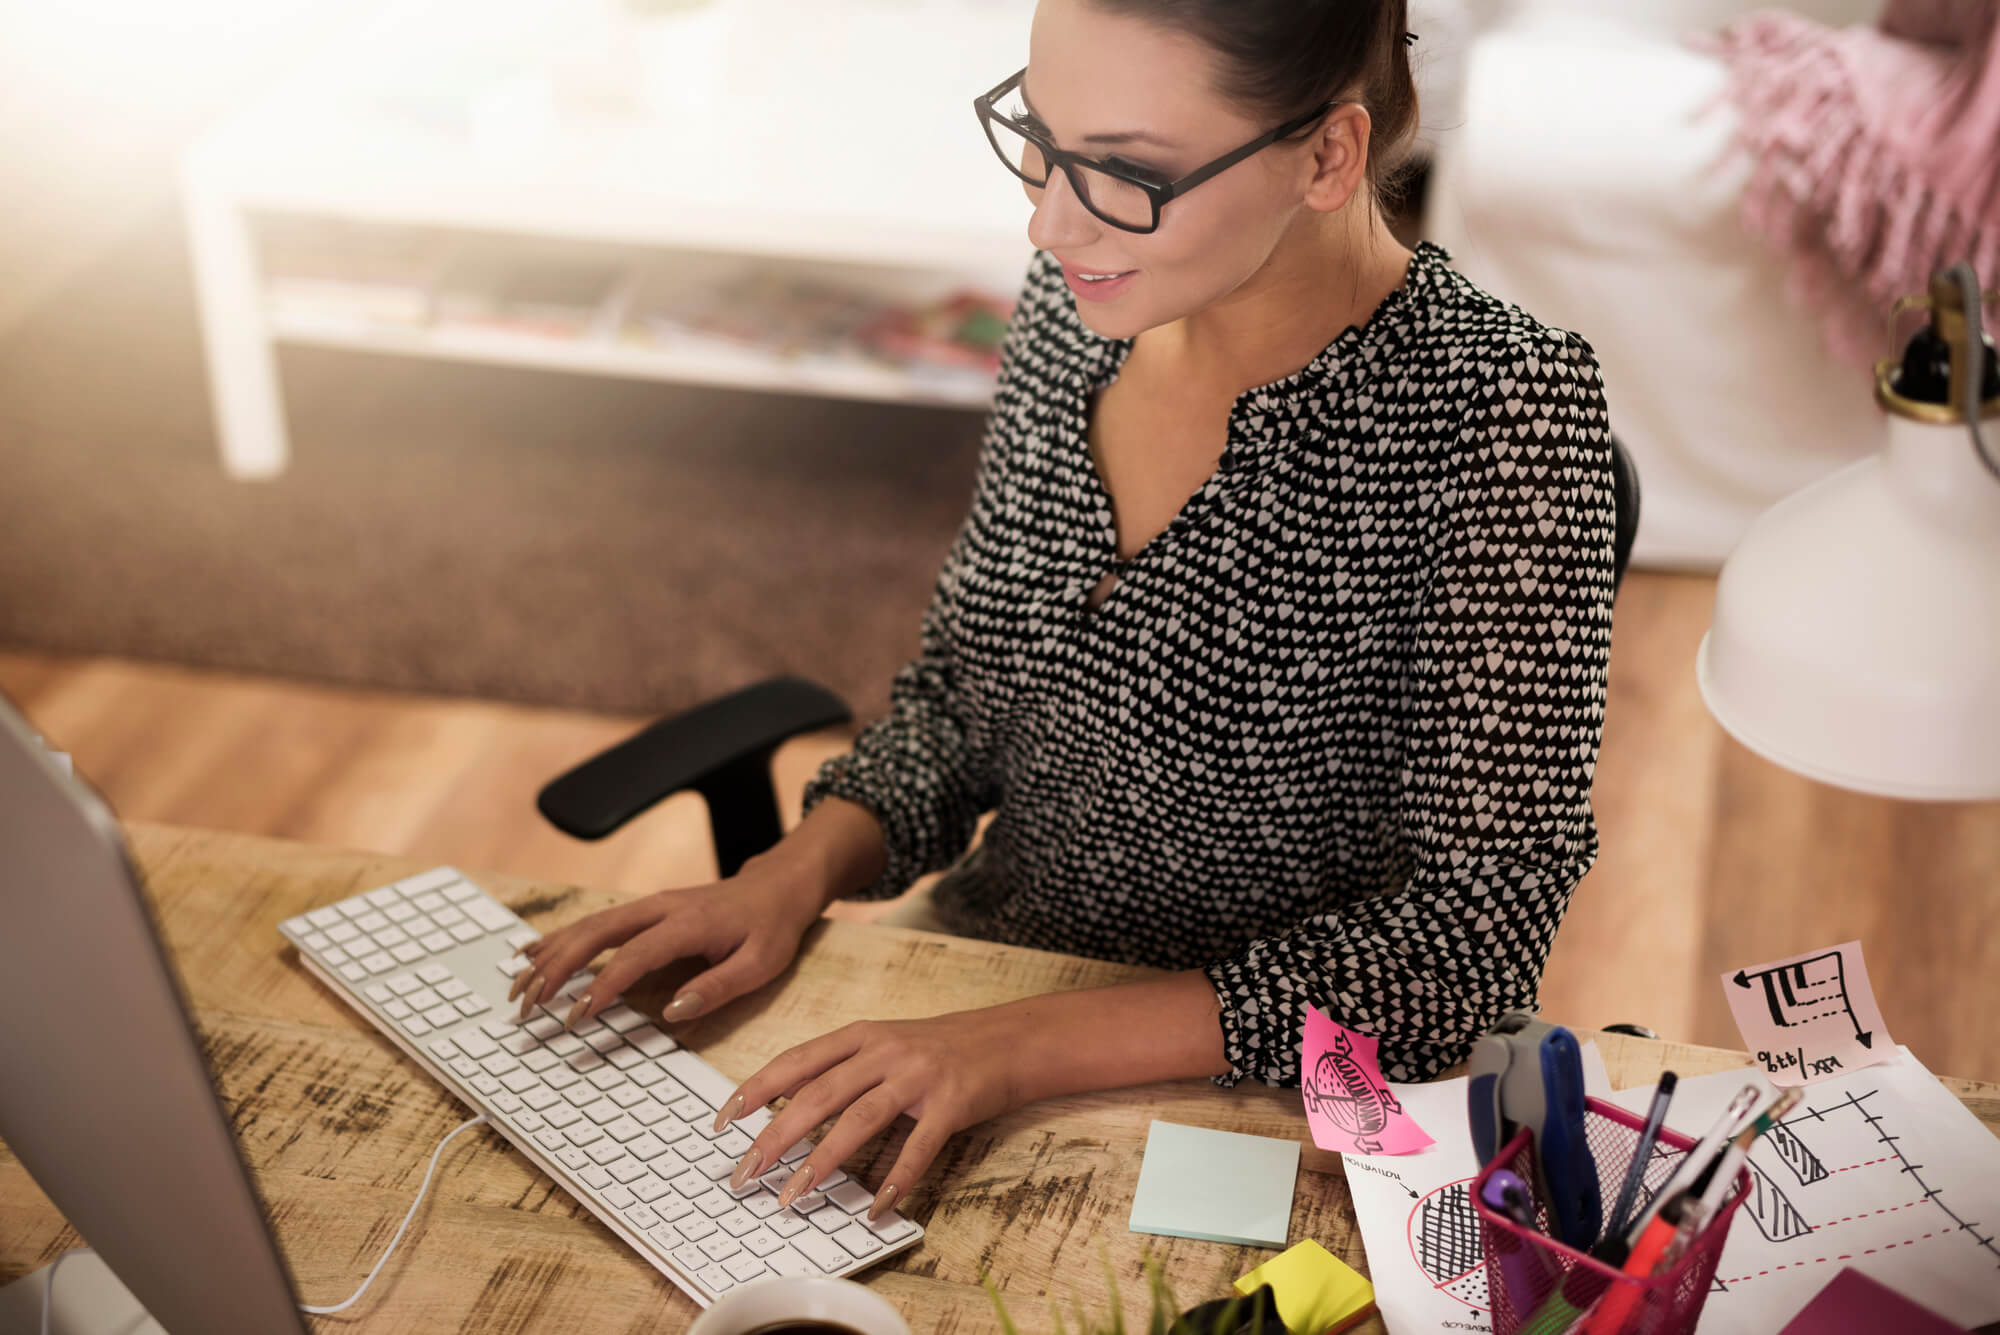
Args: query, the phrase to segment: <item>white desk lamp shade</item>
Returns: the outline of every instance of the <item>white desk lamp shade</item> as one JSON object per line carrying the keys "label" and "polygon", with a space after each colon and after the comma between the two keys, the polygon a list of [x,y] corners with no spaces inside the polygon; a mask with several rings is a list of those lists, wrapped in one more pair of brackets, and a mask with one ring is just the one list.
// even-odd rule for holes
{"label": "white desk lamp shade", "polygon": [[[1873,794],[1923,800],[2000,799],[2000,482],[1974,451],[1965,424],[1897,416],[1893,402],[1886,449],[1788,497],[1758,518],[1726,562],[1719,578],[1712,624],[1697,657],[1697,677],[1706,705],[1723,727],[1751,750],[1808,778]],[[1986,437],[2000,436],[2000,422],[1982,412]]]}

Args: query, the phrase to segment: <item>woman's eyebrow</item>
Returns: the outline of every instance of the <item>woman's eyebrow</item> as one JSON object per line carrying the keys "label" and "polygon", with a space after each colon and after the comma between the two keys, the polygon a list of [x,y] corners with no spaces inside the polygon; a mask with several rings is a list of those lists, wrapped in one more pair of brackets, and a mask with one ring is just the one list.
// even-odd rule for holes
{"label": "woman's eyebrow", "polygon": [[[1112,145],[1142,143],[1169,150],[1176,149],[1180,146],[1169,140],[1145,131],[1127,131],[1112,133],[1100,133],[1083,136],[1082,142],[1088,144],[1103,144]],[[1044,124],[1027,92],[1025,78],[1018,87],[1023,104],[1032,116]]]}

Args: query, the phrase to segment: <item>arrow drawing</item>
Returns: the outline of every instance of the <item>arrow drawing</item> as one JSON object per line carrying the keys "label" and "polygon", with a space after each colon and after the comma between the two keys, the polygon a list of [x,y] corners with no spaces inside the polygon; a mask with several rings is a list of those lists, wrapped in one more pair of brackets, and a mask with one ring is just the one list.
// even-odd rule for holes
{"label": "arrow drawing", "polygon": [[1872,1048],[1873,1032],[1861,1030],[1848,995],[1842,950],[1834,949],[1799,961],[1752,972],[1738,970],[1732,980],[1736,986],[1747,988],[1760,981],[1773,1023],[1781,1027],[1797,1027],[1845,1012],[1856,1038],[1864,1048]]}

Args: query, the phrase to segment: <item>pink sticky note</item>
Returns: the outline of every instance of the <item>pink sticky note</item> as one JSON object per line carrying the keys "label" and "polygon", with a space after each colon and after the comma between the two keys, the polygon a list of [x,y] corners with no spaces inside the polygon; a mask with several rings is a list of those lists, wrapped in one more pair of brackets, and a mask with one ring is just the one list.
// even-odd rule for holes
{"label": "pink sticky note", "polygon": [[1853,941],[1722,975],[1723,986],[1746,1047],[1774,1085],[1796,1086],[1880,1062],[1893,1055],[1897,1047],[1886,1030],[1867,975],[1859,941]]}
{"label": "pink sticky note", "polygon": [[1340,1025],[1309,1005],[1304,1031],[1301,1070],[1302,1095],[1314,1141],[1319,1148],[1344,1153],[1406,1155],[1435,1143],[1403,1109],[1379,1071],[1378,1040]]}

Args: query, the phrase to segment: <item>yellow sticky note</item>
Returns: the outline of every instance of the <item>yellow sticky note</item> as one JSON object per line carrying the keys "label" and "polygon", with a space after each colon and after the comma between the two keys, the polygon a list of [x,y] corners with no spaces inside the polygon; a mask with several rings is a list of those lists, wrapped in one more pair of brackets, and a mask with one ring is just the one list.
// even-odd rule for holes
{"label": "yellow sticky note", "polygon": [[1370,1281],[1326,1251],[1318,1242],[1309,1239],[1296,1245],[1235,1281],[1234,1287],[1245,1296],[1267,1282],[1272,1287],[1280,1315],[1291,1335],[1324,1335],[1344,1329],[1368,1315],[1374,1308],[1374,1290]]}

